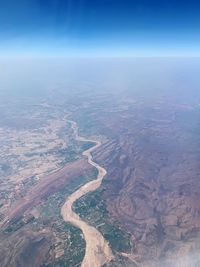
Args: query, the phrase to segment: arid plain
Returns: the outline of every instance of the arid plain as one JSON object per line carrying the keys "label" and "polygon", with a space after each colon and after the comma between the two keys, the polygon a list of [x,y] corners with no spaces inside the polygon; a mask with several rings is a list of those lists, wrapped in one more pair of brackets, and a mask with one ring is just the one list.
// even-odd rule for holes
{"label": "arid plain", "polygon": [[[18,267],[85,266],[94,259],[92,267],[122,267],[126,266],[159,267],[163,266],[182,267],[198,266],[200,262],[199,256],[200,240],[200,170],[199,165],[200,145],[199,141],[200,127],[200,96],[196,88],[192,95],[188,88],[173,86],[169,91],[167,81],[163,89],[157,82],[154,90],[143,85],[141,90],[132,90],[127,82],[124,92],[117,89],[123,85],[116,79],[113,85],[106,76],[96,84],[89,76],[89,82],[79,80],[84,90],[78,90],[76,94],[57,90],[49,90],[47,95],[12,98],[2,93],[0,105],[0,143],[1,147],[0,158],[0,222],[1,226],[0,239],[0,266]],[[115,85],[116,91],[108,90]],[[92,247],[92,239],[96,245]],[[103,91],[98,90],[102,85]]]}

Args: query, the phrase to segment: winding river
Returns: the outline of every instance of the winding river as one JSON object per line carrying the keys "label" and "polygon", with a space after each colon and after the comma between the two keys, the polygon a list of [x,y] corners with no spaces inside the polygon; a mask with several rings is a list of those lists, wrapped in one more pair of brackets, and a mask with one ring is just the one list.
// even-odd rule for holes
{"label": "winding river", "polygon": [[107,173],[105,169],[93,161],[92,152],[96,149],[101,146],[101,142],[99,141],[87,139],[78,135],[78,127],[76,122],[70,120],[71,125],[74,132],[75,140],[79,141],[96,143],[94,146],[84,151],[82,155],[86,157],[89,164],[93,166],[98,170],[98,174],[96,179],[91,181],[87,183],[81,187],[76,191],[69,196],[64,204],[61,209],[61,214],[63,218],[66,222],[69,222],[82,230],[86,244],[86,249],[84,258],[81,267],[100,267],[107,262],[114,258],[111,250],[107,242],[102,235],[96,228],[89,225],[84,221],[72,210],[73,203],[84,195],[99,188],[105,175]]}

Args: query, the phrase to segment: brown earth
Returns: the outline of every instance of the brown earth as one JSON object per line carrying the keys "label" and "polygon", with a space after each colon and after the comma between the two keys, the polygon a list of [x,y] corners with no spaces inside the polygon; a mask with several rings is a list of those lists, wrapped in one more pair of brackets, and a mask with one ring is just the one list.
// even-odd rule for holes
{"label": "brown earth", "polygon": [[41,262],[45,259],[49,251],[54,238],[50,230],[44,230],[36,232],[29,230],[28,232],[23,230],[18,231],[8,238],[1,242],[0,247],[0,258],[1,266],[4,267],[29,266],[36,267],[40,266]]}
{"label": "brown earth", "polygon": [[61,169],[51,174],[46,176],[45,178],[40,180],[37,185],[33,186],[28,192],[26,196],[21,198],[21,199],[13,204],[6,215],[5,219],[3,223],[5,225],[10,221],[17,217],[21,216],[25,212],[29,209],[29,210],[45,199],[50,195],[56,192],[65,185],[76,177],[82,175],[86,170],[88,171],[93,169],[89,166],[85,160],[81,159],[67,164]]}
{"label": "brown earth", "polygon": [[[198,261],[196,255],[200,246],[200,173],[199,108],[190,106],[165,104],[160,103],[155,105],[137,105],[126,112],[115,112],[110,116],[100,117],[102,127],[111,136],[110,140],[100,147],[98,151],[94,152],[94,158],[108,170],[104,185],[106,189],[104,196],[107,202],[110,214],[120,222],[122,227],[131,233],[134,246],[132,253],[143,266],[174,266],[195,266]],[[115,132],[115,138],[112,137]]]}

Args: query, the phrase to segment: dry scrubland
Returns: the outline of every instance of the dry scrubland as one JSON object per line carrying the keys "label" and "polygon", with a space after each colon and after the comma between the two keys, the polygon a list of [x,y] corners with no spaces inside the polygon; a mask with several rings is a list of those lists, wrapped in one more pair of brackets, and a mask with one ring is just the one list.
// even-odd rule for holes
{"label": "dry scrubland", "polygon": [[96,228],[108,242],[114,256],[113,260],[106,263],[103,267],[142,266],[175,266],[195,266],[200,263],[197,255],[200,245],[200,205],[199,192],[200,188],[199,177],[199,123],[200,109],[197,101],[185,98],[158,96],[149,100],[143,96],[126,95],[109,97],[105,94],[96,95],[87,94],[63,100],[57,105],[42,102],[36,105],[30,104],[25,106],[23,111],[18,110],[15,103],[11,103],[6,114],[6,106],[1,104],[1,109],[5,114],[0,120],[0,141],[2,149],[0,156],[1,175],[0,208],[2,229],[0,235],[0,258],[1,266],[74,266],[80,266],[85,254],[85,242],[82,232],[71,224],[65,223],[60,214],[61,209],[67,197],[83,185],[97,177],[97,171],[89,165],[81,153],[93,144],[75,140],[68,118],[75,120],[80,128],[80,135],[96,140],[101,140],[102,145],[92,152],[94,161],[106,169],[107,174],[100,188],[76,200],[72,208],[86,223]]}

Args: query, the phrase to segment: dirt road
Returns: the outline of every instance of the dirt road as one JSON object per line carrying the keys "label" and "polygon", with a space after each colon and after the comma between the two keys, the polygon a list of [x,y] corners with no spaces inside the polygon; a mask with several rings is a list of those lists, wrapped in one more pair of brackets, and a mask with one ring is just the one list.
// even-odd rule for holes
{"label": "dirt road", "polygon": [[97,189],[101,184],[103,179],[106,174],[106,170],[95,162],[93,160],[91,153],[101,145],[101,142],[93,140],[87,139],[78,135],[78,128],[77,124],[73,121],[68,121],[71,123],[74,133],[75,139],[78,141],[88,142],[92,142],[95,144],[93,147],[86,150],[82,153],[88,159],[88,163],[95,167],[98,171],[98,175],[96,179],[87,183],[80,188],[68,197],[65,202],[61,209],[61,214],[64,220],[71,223],[82,230],[85,239],[86,245],[86,250],[84,258],[81,267],[100,267],[107,262],[113,259],[113,255],[108,243],[97,229],[89,225],[78,216],[72,209],[73,203],[78,199],[84,195],[88,193]]}

